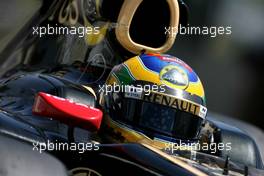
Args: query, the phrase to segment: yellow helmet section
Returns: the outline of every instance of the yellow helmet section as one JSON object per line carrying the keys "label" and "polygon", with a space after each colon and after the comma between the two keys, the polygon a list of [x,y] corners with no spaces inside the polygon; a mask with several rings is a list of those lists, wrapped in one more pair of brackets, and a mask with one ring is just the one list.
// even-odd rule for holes
{"label": "yellow helmet section", "polygon": [[115,78],[119,83],[124,84],[130,84],[133,80],[137,80],[151,82],[158,85],[164,85],[172,89],[180,89],[185,91],[193,95],[196,95],[202,98],[205,103],[205,98],[204,89],[202,84],[200,80],[194,71],[185,63],[178,58],[167,55],[144,54],[139,56],[134,57],[128,60],[121,65],[120,65],[115,69],[115,73],[112,73]]}

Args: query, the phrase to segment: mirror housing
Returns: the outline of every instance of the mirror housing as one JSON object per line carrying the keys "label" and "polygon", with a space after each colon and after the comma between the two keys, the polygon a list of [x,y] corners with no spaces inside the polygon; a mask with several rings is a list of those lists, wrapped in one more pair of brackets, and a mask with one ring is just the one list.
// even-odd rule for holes
{"label": "mirror housing", "polygon": [[57,120],[70,126],[75,126],[91,131],[98,131],[100,127],[103,115],[102,111],[96,108],[83,104],[74,102],[70,100],[52,95],[43,92],[39,92],[35,97],[34,106],[33,104],[32,112],[37,115],[44,116],[48,118],[52,118]]}

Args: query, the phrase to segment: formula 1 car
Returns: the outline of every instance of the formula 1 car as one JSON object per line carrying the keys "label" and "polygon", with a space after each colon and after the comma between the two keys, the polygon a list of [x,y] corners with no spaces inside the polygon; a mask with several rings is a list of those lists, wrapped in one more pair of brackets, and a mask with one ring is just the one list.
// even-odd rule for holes
{"label": "formula 1 car", "polygon": [[[82,86],[73,82],[69,79],[56,76],[52,73],[41,73],[40,69],[39,71],[18,73],[2,81],[0,89],[1,93],[0,131],[2,138],[1,143],[2,148],[1,151],[5,158],[11,158],[13,161],[6,160],[2,161],[1,167],[6,167],[9,162],[19,165],[20,162],[27,163],[26,159],[28,155],[33,155],[36,159],[32,161],[37,169],[39,163],[43,168],[42,162],[46,163],[47,161],[37,160],[38,157],[35,151],[26,150],[27,156],[24,152],[24,148],[31,148],[25,144],[40,143],[52,142],[57,143],[63,142],[68,143],[92,142],[94,146],[96,138],[92,132],[99,129],[98,123],[100,123],[102,114],[96,113],[96,109],[87,108],[88,110],[83,112],[91,114],[94,119],[81,119],[82,115],[74,113],[82,111],[77,103],[93,106],[97,106],[92,93]],[[131,144],[107,144],[101,143],[98,151],[93,150],[80,153],[77,151],[65,151],[55,150],[48,151],[50,154],[55,156],[70,170],[75,174],[85,172],[94,172],[100,175],[124,174],[122,170],[113,169],[114,166],[128,169],[130,175],[173,175],[176,173],[180,175],[200,175],[207,174],[214,175],[224,174],[237,175],[241,174],[258,175],[262,175],[263,171],[257,169],[263,169],[260,151],[256,144],[255,140],[242,130],[219,121],[208,119],[205,128],[209,134],[207,137],[214,135],[215,142],[232,143],[232,151],[217,151],[214,155],[210,153],[206,153],[185,151],[160,151],[149,145]],[[36,115],[31,112],[34,107],[47,110]],[[41,101],[34,102],[35,97],[42,97]],[[25,159],[19,161],[17,157],[25,155]],[[68,101],[68,105],[63,107],[63,101]],[[26,170],[29,165],[25,165],[21,172]],[[61,162],[58,167],[63,168]],[[31,165],[32,172],[36,172]],[[72,71],[78,71],[72,67]],[[13,150],[11,146],[16,146]],[[50,159],[52,163],[55,159]],[[12,151],[18,148],[16,152]],[[50,167],[49,164],[45,167]]]}
{"label": "formula 1 car", "polygon": [[[264,175],[263,159],[264,147],[260,140],[255,137],[263,137],[263,133],[250,125],[214,114],[209,114],[201,134],[201,138],[208,143],[232,143],[232,150],[224,150],[211,152],[180,150],[159,150],[148,144],[137,144],[131,143],[125,144],[107,143],[100,138],[100,125],[103,115],[98,104],[97,93],[98,85],[102,85],[111,69],[115,65],[130,57],[131,53],[124,51],[116,41],[111,29],[113,24],[98,19],[94,11],[89,4],[94,1],[74,1],[43,1],[38,10],[19,32],[7,45],[0,54],[1,79],[0,84],[0,154],[1,158],[0,167],[0,175],[133,175]],[[94,30],[100,29],[99,35],[95,34],[92,38],[88,37],[84,40],[72,35],[48,35],[48,31],[40,37],[42,26],[80,26],[84,24]],[[76,150],[54,149],[54,145],[63,143],[65,145],[74,145]],[[89,144],[88,149],[80,151],[75,147],[85,143]],[[46,147],[48,142],[53,144],[53,150],[45,148],[42,152],[41,144]],[[104,11],[105,18],[114,19],[113,14]],[[183,4],[180,8],[183,12],[187,12]],[[89,20],[78,16],[88,16]]]}

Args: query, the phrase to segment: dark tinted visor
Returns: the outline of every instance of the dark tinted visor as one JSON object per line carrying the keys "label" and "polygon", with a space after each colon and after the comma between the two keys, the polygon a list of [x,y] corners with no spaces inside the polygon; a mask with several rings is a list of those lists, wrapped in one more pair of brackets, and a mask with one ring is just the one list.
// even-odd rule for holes
{"label": "dark tinted visor", "polygon": [[200,129],[203,119],[190,113],[185,112],[169,107],[153,103],[132,99],[124,98],[116,104],[115,103],[115,108],[111,108],[111,110],[115,119],[125,123],[142,130],[146,132],[146,134],[159,134],[177,138],[182,139],[195,139],[199,134]]}

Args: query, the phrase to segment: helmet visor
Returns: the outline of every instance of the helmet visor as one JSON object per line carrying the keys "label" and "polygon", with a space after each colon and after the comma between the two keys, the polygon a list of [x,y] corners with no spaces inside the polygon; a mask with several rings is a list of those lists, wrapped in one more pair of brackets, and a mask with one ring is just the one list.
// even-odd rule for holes
{"label": "helmet visor", "polygon": [[162,105],[129,98],[123,98],[115,107],[112,112],[114,112],[113,117],[117,120],[142,130],[147,134],[151,134],[155,136],[154,134],[158,134],[181,139],[194,139],[198,137],[200,129],[203,119],[190,113],[185,112],[177,109]]}
{"label": "helmet visor", "polygon": [[200,126],[202,122],[202,118],[196,117],[193,115],[189,113],[181,111],[176,109],[147,102],[143,102],[141,112],[137,115],[139,118],[139,126],[141,126],[144,128],[151,130],[157,131],[174,137],[191,139],[196,138],[199,132]]}

